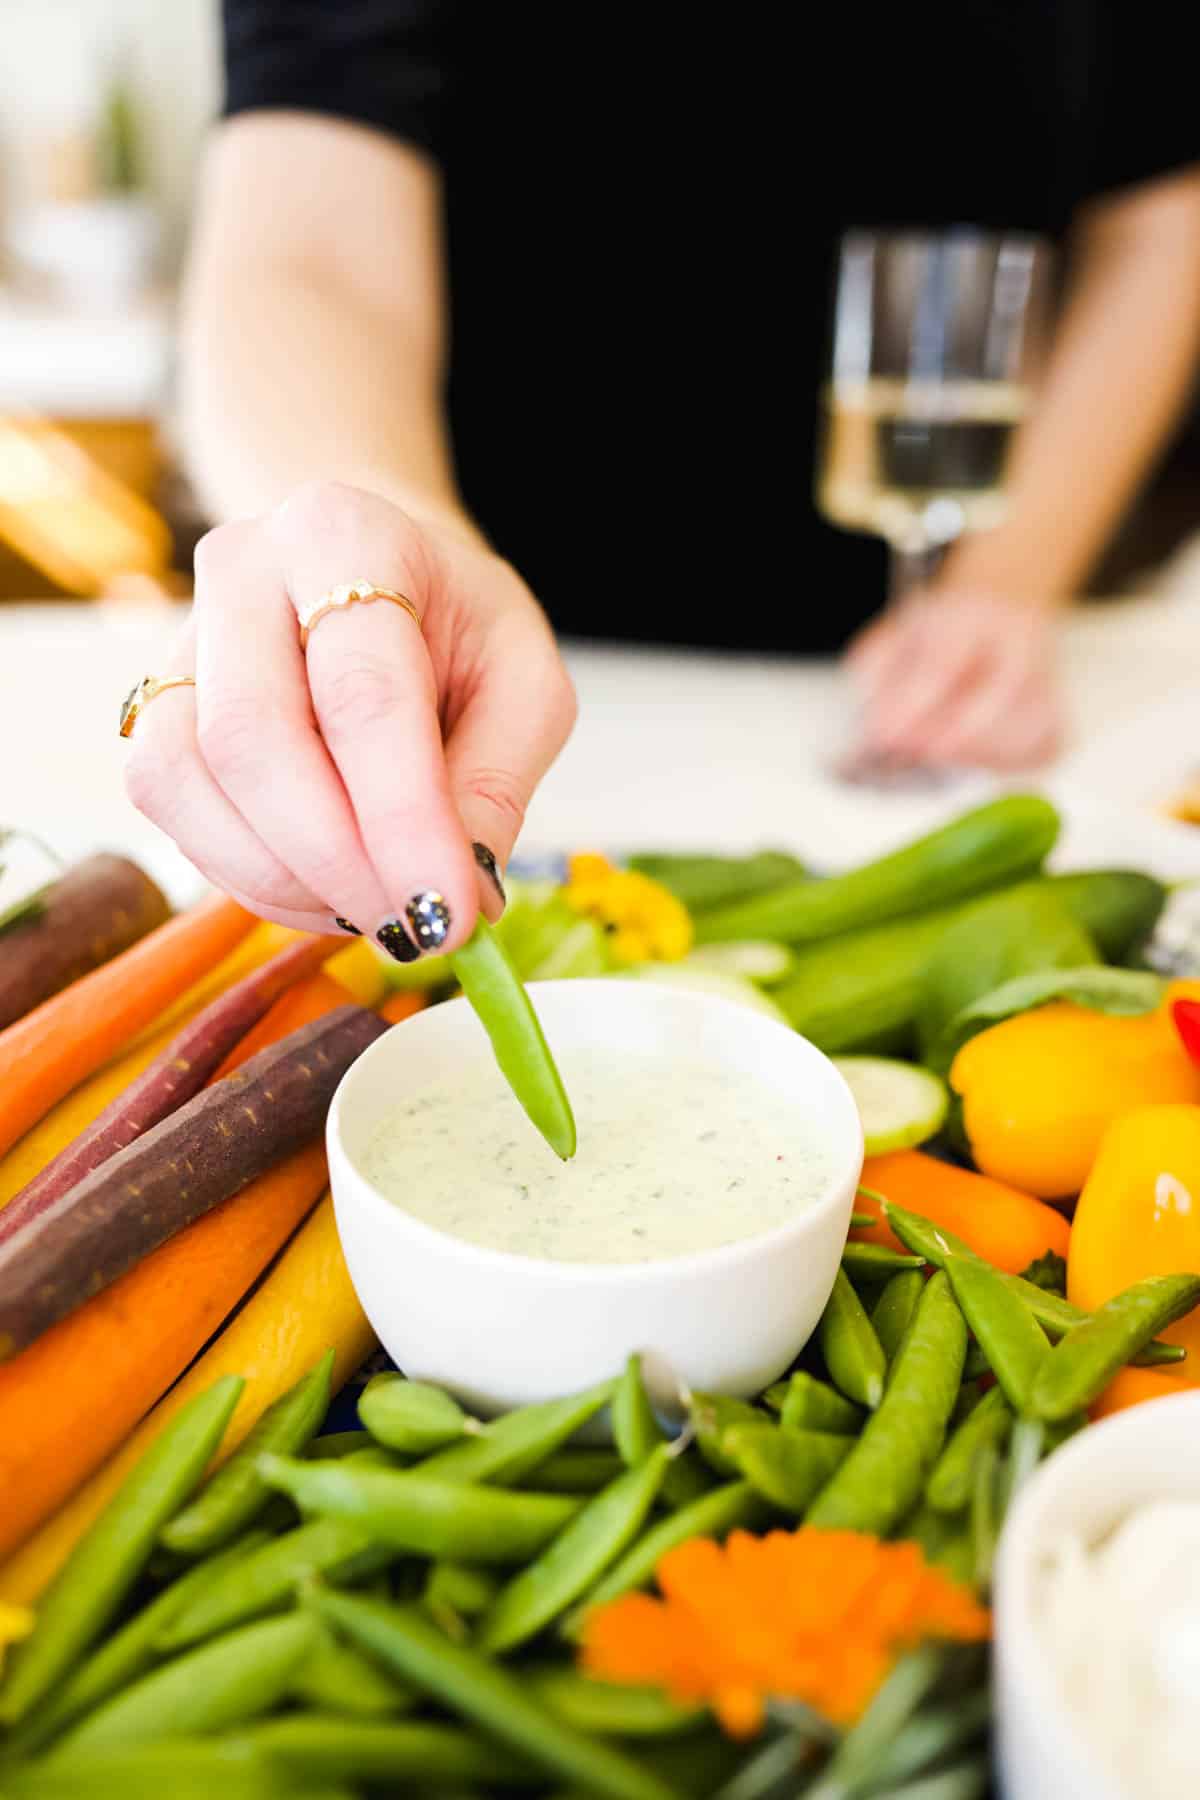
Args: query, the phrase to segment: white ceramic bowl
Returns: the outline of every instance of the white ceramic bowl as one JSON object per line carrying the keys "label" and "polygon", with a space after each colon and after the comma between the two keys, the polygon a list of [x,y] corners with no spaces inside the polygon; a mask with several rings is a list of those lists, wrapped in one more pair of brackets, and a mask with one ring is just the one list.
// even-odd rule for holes
{"label": "white ceramic bowl", "polygon": [[[1200,1499],[1200,1395],[1199,1391],[1161,1398],[1117,1414],[1093,1426],[1053,1455],[1031,1480],[1016,1503],[1002,1536],[995,1577],[996,1706],[1001,1788],[1006,1800],[1135,1800],[1120,1788],[1062,1698],[1037,1608],[1046,1547],[1069,1532],[1096,1542],[1134,1508],[1157,1500]],[[1120,1652],[1120,1621],[1114,1621],[1114,1643],[1096,1645],[1097,1659]]]}
{"label": "white ceramic bowl", "polygon": [[[816,1047],[770,1018],[714,997],[641,981],[602,980],[537,983],[530,989],[549,1041],[560,1052],[578,1047],[708,1061],[749,1072],[814,1116],[835,1147],[835,1173],[820,1196],[781,1228],[716,1249],[639,1264],[585,1265],[528,1258],[467,1243],[419,1221],[388,1200],[360,1173],[358,1162],[375,1129],[402,1093],[455,1074],[492,1053],[478,1021],[462,998],[430,1009],[397,1026],[369,1048],[341,1081],[330,1111],[327,1132],[331,1184],[341,1241],[360,1300],[385,1348],[404,1372],[445,1385],[482,1413],[574,1391],[616,1374],[630,1353],[642,1351],[655,1398],[666,1405],[681,1380],[693,1388],[748,1396],[779,1376],[812,1332],[828,1296],[839,1263],[862,1161],[862,1135],[855,1103],[841,1075]],[[604,1155],[584,1134],[579,1154]]]}

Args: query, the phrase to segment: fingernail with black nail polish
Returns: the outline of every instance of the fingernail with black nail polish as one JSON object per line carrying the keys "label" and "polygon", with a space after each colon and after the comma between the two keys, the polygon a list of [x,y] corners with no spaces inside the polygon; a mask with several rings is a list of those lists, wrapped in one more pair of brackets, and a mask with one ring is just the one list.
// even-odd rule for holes
{"label": "fingernail with black nail polish", "polygon": [[485,845],[476,841],[472,846],[476,863],[492,883],[502,902],[507,904],[507,896],[494,853]]}
{"label": "fingernail with black nail polish", "polygon": [[335,916],[334,922],[337,927],[348,934],[356,936],[361,936],[362,934],[358,927],[346,919],[340,916]]}
{"label": "fingernail with black nail polish", "polygon": [[410,963],[418,958],[420,952],[397,919],[388,919],[380,926],[375,934],[378,942],[393,959],[404,964]]}
{"label": "fingernail with black nail polish", "polygon": [[412,896],[405,908],[405,916],[414,939],[421,952],[433,952],[441,949],[450,931],[451,917],[449,906],[443,896],[435,890],[424,890]]}

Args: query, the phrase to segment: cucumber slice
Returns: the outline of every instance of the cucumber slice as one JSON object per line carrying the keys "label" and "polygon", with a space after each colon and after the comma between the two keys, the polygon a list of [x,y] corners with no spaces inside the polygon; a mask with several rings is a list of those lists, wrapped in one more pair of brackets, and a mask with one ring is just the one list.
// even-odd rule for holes
{"label": "cucumber slice", "polygon": [[937,1133],[946,1119],[950,1097],[945,1083],[927,1069],[898,1060],[868,1056],[847,1056],[832,1059],[848,1083],[859,1110],[864,1133],[866,1155],[871,1156],[918,1145]]}
{"label": "cucumber slice", "polygon": [[624,976],[711,994],[728,999],[788,1025],[786,1017],[770,998],[751,981],[740,975],[692,966],[689,958],[678,962],[648,963],[637,965],[621,972]]}
{"label": "cucumber slice", "polygon": [[794,961],[792,953],[785,945],[767,940],[737,940],[703,945],[694,949],[683,959],[685,966],[746,978],[762,985],[773,985],[783,980],[791,971]]}

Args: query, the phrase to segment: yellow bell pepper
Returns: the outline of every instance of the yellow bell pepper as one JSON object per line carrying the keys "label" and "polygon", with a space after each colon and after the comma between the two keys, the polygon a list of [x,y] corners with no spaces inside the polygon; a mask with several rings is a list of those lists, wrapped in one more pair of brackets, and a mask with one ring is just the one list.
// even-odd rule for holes
{"label": "yellow bell pepper", "polygon": [[631,965],[648,961],[677,961],[686,955],[693,942],[693,925],[688,911],[668,889],[641,872],[619,869],[598,853],[579,853],[570,859],[567,883],[562,891],[569,906],[580,915],[597,919],[609,934],[610,947],[617,963]]}
{"label": "yellow bell pepper", "polygon": [[[1128,1111],[1109,1126],[1076,1210],[1068,1254],[1068,1297],[1076,1304],[1091,1311],[1128,1286],[1150,1275],[1200,1271],[1200,1105],[1150,1105]],[[1187,1346],[1187,1361],[1164,1369],[1129,1368],[1120,1372],[1095,1408],[1101,1415],[1154,1397],[1200,1386],[1200,1312],[1194,1312],[1160,1334],[1169,1341]]]}
{"label": "yellow bell pepper", "polygon": [[1176,982],[1156,1011],[1137,1017],[1115,1017],[1064,1002],[1055,1002],[1003,1021],[970,1039],[957,1054],[950,1072],[950,1084],[963,1101],[963,1124],[976,1165],[986,1174],[1047,1200],[1078,1194],[1088,1176],[1109,1122],[1135,1107],[1157,1103],[1200,1102],[1200,1070],[1185,1054],[1169,1011],[1173,999],[1200,997],[1200,982]]}

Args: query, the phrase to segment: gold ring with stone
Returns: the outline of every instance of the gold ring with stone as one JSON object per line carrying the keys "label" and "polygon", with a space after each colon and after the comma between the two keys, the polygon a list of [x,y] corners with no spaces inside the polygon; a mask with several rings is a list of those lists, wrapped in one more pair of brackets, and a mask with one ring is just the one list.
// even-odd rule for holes
{"label": "gold ring with stone", "polygon": [[409,615],[420,631],[422,624],[421,617],[412,601],[403,594],[367,581],[356,581],[334,587],[313,601],[298,607],[297,612],[300,628],[300,648],[306,649],[309,638],[318,623],[327,613],[344,609],[354,604],[368,604],[381,600],[398,605]]}
{"label": "gold ring with stone", "polygon": [[145,707],[160,694],[168,689],[196,685],[195,677],[187,674],[164,677],[145,677],[135,685],[122,702],[119,720],[119,733],[124,738],[130,737],[138,719]]}

